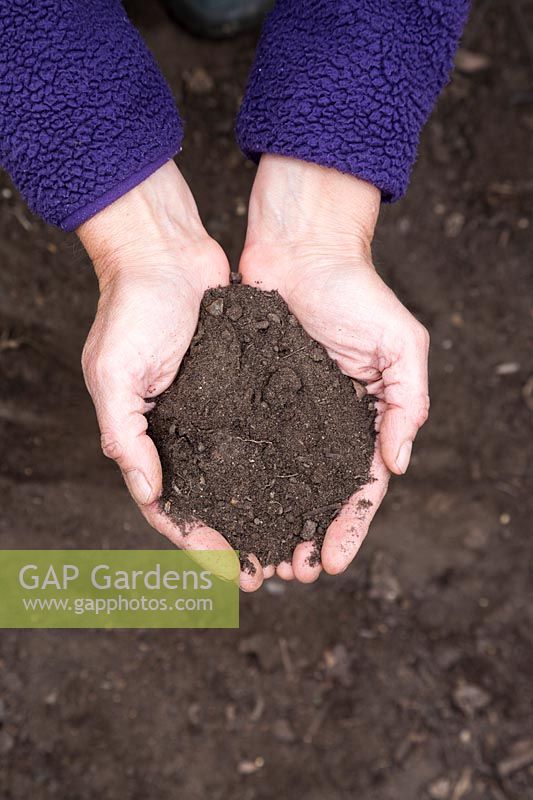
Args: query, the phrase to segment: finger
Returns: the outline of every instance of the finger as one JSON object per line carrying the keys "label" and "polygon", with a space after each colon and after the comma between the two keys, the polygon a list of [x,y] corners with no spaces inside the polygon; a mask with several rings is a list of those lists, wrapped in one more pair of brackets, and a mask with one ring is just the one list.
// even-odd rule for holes
{"label": "finger", "polygon": [[261,565],[255,555],[247,555],[247,561],[253,565],[253,571],[246,567],[240,571],[240,587],[243,592],[253,592],[259,589],[263,582],[263,570]]}
{"label": "finger", "polygon": [[86,374],[88,388],[93,400],[101,433],[101,444],[104,455],[116,461],[121,470],[128,488],[134,500],[141,506],[149,505],[161,494],[162,480],[162,472],[158,454],[153,442],[146,432],[148,423],[144,414],[147,409],[147,403],[133,389],[129,377],[120,378],[113,368],[96,367],[95,374]]}
{"label": "finger", "polygon": [[263,576],[265,580],[273,577],[275,573],[275,568],[273,565],[269,565],[265,567],[263,567]]}
{"label": "finger", "polygon": [[[167,538],[177,547],[188,551],[193,559],[203,565],[202,551],[225,551],[234,552],[232,547],[222,535],[215,530],[199,522],[189,525],[185,528],[176,525],[169,516],[161,511],[159,503],[155,502],[149,506],[142,507],[141,511],[150,525]],[[217,570],[217,562],[210,556],[205,563],[217,575],[228,580],[236,579],[238,574],[241,589],[248,592],[254,591],[260,587],[263,581],[262,567],[255,556],[248,556],[248,560],[252,563],[254,572],[244,569],[239,571],[237,555],[235,555],[236,570],[233,561],[224,560],[220,562],[220,569]]]}
{"label": "finger", "polygon": [[295,549],[293,554],[292,565],[295,578],[302,583],[311,583],[317,580],[322,570],[322,566],[319,560],[315,563],[310,563],[315,560],[312,557],[315,552],[315,544],[311,541],[299,544]]}
{"label": "finger", "polygon": [[159,503],[155,502],[141,508],[144,517],[153,528],[163,535],[177,547],[184,550],[232,550],[231,546],[223,536],[215,530],[200,522],[191,523],[186,525],[177,525],[167,514],[163,512]]}
{"label": "finger", "polygon": [[281,579],[285,580],[290,581],[294,579],[294,574],[292,566],[289,562],[283,562],[278,565],[276,569],[276,573]]}
{"label": "finger", "polygon": [[327,530],[321,552],[321,560],[324,570],[328,573],[333,575],[343,572],[355,557],[365,538],[370,524],[386,492],[389,479],[389,472],[383,461],[379,448],[376,447],[370,475],[375,479],[353,495],[341,509],[338,515],[332,522]]}
{"label": "finger", "polygon": [[383,395],[386,406],[380,425],[381,452],[386,466],[395,474],[403,474],[407,469],[414,439],[419,429],[427,419],[429,408],[428,383],[428,355],[429,337],[421,325],[406,344],[397,358],[388,366],[383,369]]}

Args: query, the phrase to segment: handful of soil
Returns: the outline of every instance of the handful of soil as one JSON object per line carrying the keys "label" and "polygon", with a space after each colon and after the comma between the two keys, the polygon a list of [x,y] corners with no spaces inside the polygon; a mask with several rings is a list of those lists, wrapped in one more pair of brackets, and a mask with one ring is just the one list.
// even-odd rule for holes
{"label": "handful of soil", "polygon": [[368,481],[374,446],[375,409],[371,395],[358,399],[351,379],[343,375],[321,346],[308,336],[277,292],[264,292],[245,285],[207,291],[204,296],[197,330],[174,383],[158,398],[155,408],[148,414],[149,432],[160,455],[163,472],[163,504],[165,512],[181,526],[198,519],[222,533],[246,565],[246,555],[254,553],[263,566],[291,560],[293,549],[302,541],[313,540],[316,546],[311,558],[316,564],[327,527],[345,500]]}

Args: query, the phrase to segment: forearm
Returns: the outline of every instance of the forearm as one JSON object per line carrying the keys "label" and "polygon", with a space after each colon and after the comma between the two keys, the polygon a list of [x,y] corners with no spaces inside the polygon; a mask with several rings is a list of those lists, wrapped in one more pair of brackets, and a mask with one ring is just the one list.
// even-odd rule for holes
{"label": "forearm", "polygon": [[50,223],[71,231],[153,173],[179,150],[182,136],[181,123],[171,94],[152,57],[128,19],[119,0],[42,0],[38,3],[10,4],[1,2],[0,25],[0,160],[32,209]]}
{"label": "forearm", "polygon": [[395,200],[405,191],[416,152],[420,131],[448,77],[456,47],[468,10],[468,0],[390,0],[377,4],[371,0],[350,0],[341,4],[331,0],[278,0],[276,8],[265,25],[238,122],[238,136],[243,151],[257,160],[262,153],[280,154],[316,163],[358,176],[380,188],[384,200]]}

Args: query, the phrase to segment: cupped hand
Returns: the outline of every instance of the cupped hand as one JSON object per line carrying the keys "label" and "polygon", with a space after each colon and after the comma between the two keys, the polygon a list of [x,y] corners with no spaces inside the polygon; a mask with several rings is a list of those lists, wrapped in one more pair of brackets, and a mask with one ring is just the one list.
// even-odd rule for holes
{"label": "cupped hand", "polygon": [[[100,296],[96,316],[84,349],[82,360],[85,379],[96,409],[104,454],[117,462],[130,492],[148,522],[180,548],[190,550],[232,549],[222,535],[200,522],[185,535],[160,509],[159,498],[162,487],[161,465],[155,445],[148,435],[146,413],[154,405],[149,401],[167,388],[174,378],[196,328],[201,299],[206,289],[227,283],[229,272],[227,260],[219,245],[207,235],[200,221],[190,193],[174,164],[170,162],[139,186],[81,226],[78,233],[93,261],[100,285]],[[252,555],[256,573],[241,572],[241,588],[249,591],[260,587],[263,578],[262,568]]]}
{"label": "cupped hand", "polygon": [[[278,291],[310,336],[322,344],[344,373],[365,384],[367,391],[377,397],[376,446],[371,472],[374,480],[351,497],[328,528],[321,552],[321,565],[309,566],[312,543],[301,543],[295,550],[292,561],[276,568],[279,577],[310,582],[316,579],[322,566],[330,575],[344,571],[357,553],[387,489],[389,473],[403,474],[408,467],[413,441],[428,412],[427,362],[429,338],[425,329],[407,310],[377,274],[371,259],[370,244],[379,209],[379,192],[367,183],[326,168],[276,156],[263,156],[251,196],[247,239],[240,265],[244,281],[261,289]],[[265,575],[272,574],[272,568],[266,568]]]}

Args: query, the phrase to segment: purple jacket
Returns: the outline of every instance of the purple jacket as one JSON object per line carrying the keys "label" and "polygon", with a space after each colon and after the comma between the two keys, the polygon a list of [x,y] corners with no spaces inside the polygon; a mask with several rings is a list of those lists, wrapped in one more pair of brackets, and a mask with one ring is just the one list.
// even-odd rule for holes
{"label": "purple jacket", "polygon": [[[256,160],[266,151],[319,163],[364,178],[379,187],[385,201],[395,200],[405,192],[421,129],[450,71],[455,50],[467,14],[468,0],[279,0],[264,27],[237,126],[238,141],[245,153]],[[118,0],[0,0],[0,161],[33,210],[48,222],[70,231],[136,185],[181,150],[182,126],[170,89]]]}

